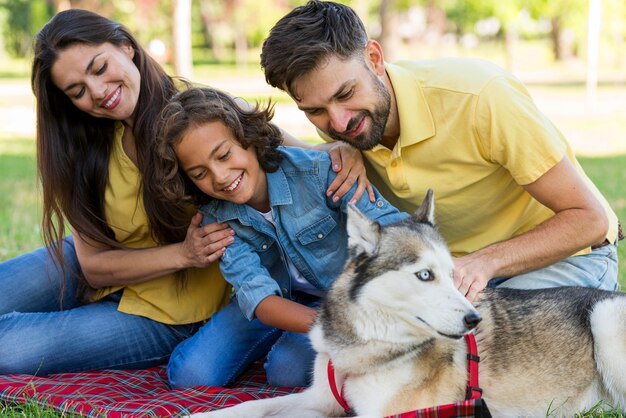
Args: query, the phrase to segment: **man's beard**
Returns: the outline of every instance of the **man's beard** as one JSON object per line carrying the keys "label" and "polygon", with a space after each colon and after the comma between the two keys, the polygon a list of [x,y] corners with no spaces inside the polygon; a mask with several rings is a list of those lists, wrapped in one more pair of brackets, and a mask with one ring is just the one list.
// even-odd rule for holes
{"label": "man's beard", "polygon": [[389,116],[391,99],[388,91],[382,82],[372,74],[372,78],[375,83],[375,94],[378,99],[378,103],[373,111],[364,110],[352,118],[347,125],[345,131],[349,132],[360,124],[364,118],[369,117],[373,123],[369,132],[365,131],[355,137],[346,136],[336,131],[330,126],[328,134],[332,139],[343,141],[348,143],[354,147],[361,150],[369,150],[380,143],[382,139],[386,124]]}

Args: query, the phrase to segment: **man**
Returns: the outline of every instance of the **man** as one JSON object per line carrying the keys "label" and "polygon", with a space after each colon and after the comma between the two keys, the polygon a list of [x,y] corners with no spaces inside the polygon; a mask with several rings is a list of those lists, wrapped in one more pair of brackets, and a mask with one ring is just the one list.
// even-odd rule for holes
{"label": "man", "polygon": [[593,287],[615,290],[617,286],[617,260],[618,220],[604,198],[584,173],[566,140],[558,130],[536,107],[524,86],[513,76],[495,65],[477,59],[449,59],[385,63],[381,46],[368,38],[362,22],[353,10],[342,4],[314,0],[290,12],[275,25],[263,46],[261,61],[268,83],[286,91],[326,140],[344,141],[363,151],[371,180],[391,202],[403,210],[414,211],[429,187],[435,190],[438,224],[455,257],[455,283],[470,301],[488,284],[520,288],[539,288],[569,285]]}

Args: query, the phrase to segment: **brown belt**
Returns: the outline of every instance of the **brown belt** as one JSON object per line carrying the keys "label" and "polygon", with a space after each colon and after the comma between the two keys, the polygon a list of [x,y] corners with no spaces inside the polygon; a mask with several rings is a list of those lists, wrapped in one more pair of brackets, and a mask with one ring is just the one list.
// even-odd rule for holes
{"label": "brown belt", "polygon": [[607,240],[609,239],[605,239],[602,243],[596,244],[591,246],[592,251],[593,250],[601,248],[610,244],[612,244]]}
{"label": "brown belt", "polygon": [[[613,243],[608,241],[608,239],[605,239],[602,243],[593,245],[591,247],[592,250],[598,249]],[[618,237],[616,241],[616,242],[621,240],[624,239],[624,236],[621,224],[622,223],[618,222]]]}

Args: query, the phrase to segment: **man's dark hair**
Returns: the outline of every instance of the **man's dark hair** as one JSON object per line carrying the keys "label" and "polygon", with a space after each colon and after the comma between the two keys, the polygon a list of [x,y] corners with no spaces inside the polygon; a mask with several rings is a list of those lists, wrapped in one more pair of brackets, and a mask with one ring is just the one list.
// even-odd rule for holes
{"label": "man's dark hair", "polygon": [[293,94],[293,85],[296,80],[319,66],[325,60],[332,56],[337,56],[343,59],[351,58],[363,50],[367,44],[368,38],[364,25],[354,10],[347,6],[329,1],[310,0],[307,4],[296,8],[279,20],[271,30],[269,35],[264,41],[261,54],[261,65],[265,73],[266,81],[273,86],[289,92]]}

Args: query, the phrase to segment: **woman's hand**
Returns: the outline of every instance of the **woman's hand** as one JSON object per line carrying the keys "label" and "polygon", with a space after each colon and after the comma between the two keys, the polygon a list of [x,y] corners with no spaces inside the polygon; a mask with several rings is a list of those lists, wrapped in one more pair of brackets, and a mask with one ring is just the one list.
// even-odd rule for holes
{"label": "woman's hand", "polygon": [[202,213],[196,213],[192,219],[187,232],[186,237],[181,247],[182,255],[190,261],[188,267],[205,267],[218,259],[224,254],[225,247],[234,241],[234,232],[227,224],[213,223],[201,226],[202,217]]}
{"label": "woman's hand", "polygon": [[192,219],[183,242],[146,248],[113,248],[95,241],[78,233],[73,230],[74,244],[83,273],[90,286],[96,289],[108,286],[121,286],[143,282],[182,270],[191,267],[206,267],[223,255],[225,247],[234,241],[234,232],[228,225],[215,223],[201,226],[202,215],[198,212]]}
{"label": "woman's hand", "polygon": [[367,177],[366,171],[360,151],[346,143],[340,142],[335,142],[330,144],[324,144],[327,151],[330,155],[333,171],[337,172],[337,176],[326,191],[327,196],[333,195],[333,200],[337,201],[346,194],[358,180],[358,185],[355,194],[350,198],[353,203],[359,200],[366,188],[371,202],[375,202],[375,196],[372,186]]}

